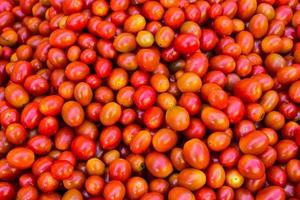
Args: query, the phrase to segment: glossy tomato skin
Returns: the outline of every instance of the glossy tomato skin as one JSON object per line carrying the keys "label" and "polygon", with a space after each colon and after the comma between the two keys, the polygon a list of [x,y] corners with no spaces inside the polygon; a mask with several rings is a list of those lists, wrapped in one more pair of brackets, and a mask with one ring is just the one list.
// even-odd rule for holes
{"label": "glossy tomato skin", "polygon": [[230,168],[237,165],[238,162],[241,155],[240,151],[237,148],[233,147],[229,147],[225,149],[220,153],[220,155],[219,160],[222,165],[226,167]]}
{"label": "glossy tomato skin", "polygon": [[73,101],[69,101],[65,103],[64,104],[62,108],[61,114],[63,119],[66,124],[72,127],[80,125],[83,122],[84,118],[84,112],[82,106],[77,102]]}
{"label": "glossy tomato skin", "polygon": [[103,195],[105,199],[113,199],[120,200],[124,198],[125,196],[126,189],[123,183],[119,181],[113,180],[109,182],[108,181],[108,185],[107,183],[104,188]]}
{"label": "glossy tomato skin", "polygon": [[131,168],[130,164],[127,160],[121,159],[116,159],[110,164],[108,169],[109,175],[112,180],[118,180],[124,182],[130,177],[131,173]]}
{"label": "glossy tomato skin", "polygon": [[100,145],[103,149],[108,150],[113,149],[117,147],[121,141],[121,132],[119,128],[115,126],[109,126],[102,130],[99,141]]}
{"label": "glossy tomato skin", "polygon": [[61,48],[65,48],[70,46],[74,44],[77,38],[74,32],[70,30],[65,29],[61,29],[59,30],[55,30],[55,31],[51,33],[49,40],[50,44],[55,47]]}
{"label": "glossy tomato skin", "polygon": [[1,185],[1,190],[0,197],[4,199],[14,199],[16,195],[16,190],[12,184],[5,182],[1,182],[0,187]]}
{"label": "glossy tomato skin", "polygon": [[284,190],[280,187],[276,186],[269,186],[262,190],[257,193],[256,198],[257,199],[271,199],[273,198],[284,199],[286,198]]}
{"label": "glossy tomato skin", "polygon": [[188,168],[181,171],[178,176],[178,183],[179,185],[184,187],[187,188],[192,191],[196,190],[200,188],[205,184],[206,180],[206,175],[200,170],[189,168]]}
{"label": "glossy tomato skin", "polygon": [[148,128],[153,129],[159,128],[162,124],[164,120],[163,112],[161,108],[159,107],[154,107],[156,106],[149,108],[144,112],[143,119],[144,123]]}
{"label": "glossy tomato skin", "polygon": [[293,199],[300,198],[300,164],[299,160],[300,130],[299,122],[300,84],[300,5],[297,0],[207,0],[192,1],[184,0],[111,0],[22,0],[18,1],[2,0],[0,4],[0,109],[0,180],[0,199],[60,199],[121,200],[126,199],[157,200],[195,200],[213,199],[229,200]]}
{"label": "glossy tomato skin", "polygon": [[190,139],[189,141],[184,144],[183,151],[183,156],[185,161],[193,167],[199,169],[203,169],[207,167],[209,163],[210,158],[210,154],[208,149],[205,143],[202,141],[198,139]]}
{"label": "glossy tomato skin", "polygon": [[240,98],[234,96],[230,96],[229,98],[228,96],[228,102],[227,106],[224,110],[228,117],[230,122],[232,123],[236,123],[242,120],[243,116],[244,116],[246,111],[245,112],[245,107],[243,103]]}
{"label": "glossy tomato skin", "polygon": [[155,102],[156,98],[156,94],[153,88],[149,86],[140,86],[135,92],[133,98],[133,100],[135,104],[139,109],[144,110],[152,106]]}
{"label": "glossy tomato skin", "polygon": [[129,197],[132,199],[138,199],[142,197],[143,196],[148,192],[148,185],[144,178],[137,177],[133,177],[131,178],[130,178],[126,185],[127,192]]}
{"label": "glossy tomato skin", "polygon": [[227,115],[223,112],[219,110],[212,107],[206,106],[208,107],[203,108],[201,114],[201,118],[202,120],[209,129],[215,131],[222,131],[226,130],[229,126],[229,121]]}
{"label": "glossy tomato skin", "polygon": [[244,101],[250,103],[252,103],[256,101],[261,97],[262,93],[261,87],[260,83],[252,79],[243,79],[235,84],[234,89],[234,94],[239,97]]}
{"label": "glossy tomato skin", "polygon": [[173,167],[170,160],[163,154],[156,152],[151,152],[146,156],[145,161],[146,167],[153,176],[160,178],[162,178],[166,177],[172,173],[173,169]]}
{"label": "glossy tomato skin", "polygon": [[286,185],[287,180],[287,176],[285,171],[278,166],[273,166],[269,168],[267,175],[268,179],[272,184],[277,185],[283,187]]}
{"label": "glossy tomato skin", "polygon": [[276,144],[275,148],[277,152],[277,161],[283,163],[284,163],[290,160],[291,159],[295,158],[296,155],[299,149],[295,142],[291,140],[281,140]]}
{"label": "glossy tomato skin", "polygon": [[269,142],[268,138],[267,137],[263,132],[258,131],[254,131],[252,132],[241,138],[240,137],[239,146],[240,148],[243,153],[248,154],[246,153],[257,155],[262,153],[268,148]]}
{"label": "glossy tomato skin", "polygon": [[224,185],[225,181],[225,171],[223,167],[219,163],[215,163],[211,165],[210,165],[207,170],[207,184],[212,188],[218,188]]}
{"label": "glossy tomato skin", "polygon": [[95,142],[91,140],[91,139],[84,136],[78,136],[73,139],[71,147],[72,151],[73,152],[74,152],[76,156],[83,160],[86,160],[92,157],[96,154],[96,146]]}
{"label": "glossy tomato skin", "polygon": [[180,34],[175,40],[175,50],[179,52],[180,53],[186,54],[190,54],[194,53],[199,49],[200,45],[199,39],[195,36],[191,34]]}
{"label": "glossy tomato skin", "polygon": [[18,169],[27,169],[31,167],[35,160],[35,157],[33,151],[30,150],[30,149],[22,147],[12,149],[10,152],[9,151],[6,157],[9,164],[9,165]]}
{"label": "glossy tomato skin", "polygon": [[261,160],[255,156],[247,154],[244,154],[240,159],[238,163],[238,169],[239,171],[244,177],[249,178],[256,179],[261,178],[264,176],[265,172],[265,167]]}
{"label": "glossy tomato skin", "polygon": [[168,109],[165,115],[165,120],[168,125],[174,130],[177,131],[182,131],[188,128],[188,127],[190,123],[190,118],[188,113],[186,109],[180,106],[175,106],[173,107]]}
{"label": "glossy tomato skin", "polygon": [[186,199],[195,200],[195,197],[193,193],[187,189],[183,187],[175,187],[169,191],[168,195],[168,199],[172,200],[179,199]]}

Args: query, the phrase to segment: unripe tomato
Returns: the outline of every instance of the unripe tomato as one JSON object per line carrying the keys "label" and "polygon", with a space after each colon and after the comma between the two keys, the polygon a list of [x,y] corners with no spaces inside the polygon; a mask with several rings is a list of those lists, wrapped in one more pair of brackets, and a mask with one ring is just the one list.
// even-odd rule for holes
{"label": "unripe tomato", "polygon": [[235,189],[239,188],[243,185],[244,181],[244,177],[241,175],[237,169],[231,169],[226,172],[226,183],[231,187]]}

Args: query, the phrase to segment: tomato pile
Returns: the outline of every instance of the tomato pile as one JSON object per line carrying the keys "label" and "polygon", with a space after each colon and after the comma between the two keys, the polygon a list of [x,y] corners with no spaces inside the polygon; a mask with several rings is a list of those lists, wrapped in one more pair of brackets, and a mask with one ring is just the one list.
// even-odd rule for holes
{"label": "tomato pile", "polygon": [[300,4],[297,0],[45,0],[0,0],[0,200],[7,200],[124,200],[216,200],[295,200],[300,199]]}

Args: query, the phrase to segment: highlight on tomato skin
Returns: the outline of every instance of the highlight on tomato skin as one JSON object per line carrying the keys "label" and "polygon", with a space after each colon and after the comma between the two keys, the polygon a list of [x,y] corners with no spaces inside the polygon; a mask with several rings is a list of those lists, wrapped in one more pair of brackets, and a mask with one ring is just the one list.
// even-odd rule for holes
{"label": "highlight on tomato skin", "polygon": [[300,199],[300,2],[295,0],[46,0],[0,0],[0,200],[84,200],[211,200],[218,199],[235,200],[293,200]]}

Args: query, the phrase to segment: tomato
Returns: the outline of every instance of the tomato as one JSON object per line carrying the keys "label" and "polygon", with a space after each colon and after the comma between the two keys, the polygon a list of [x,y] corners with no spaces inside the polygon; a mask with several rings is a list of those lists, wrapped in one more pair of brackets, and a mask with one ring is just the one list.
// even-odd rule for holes
{"label": "tomato", "polygon": [[290,160],[291,159],[295,158],[298,152],[298,148],[299,149],[295,142],[291,140],[290,140],[285,139],[280,141],[275,145],[275,149],[277,152],[277,161],[284,163]]}
{"label": "tomato", "polygon": [[212,199],[216,199],[216,195],[215,193],[211,188],[207,187],[204,187],[202,188],[195,193],[195,196],[197,200]]}
{"label": "tomato", "polygon": [[5,182],[1,182],[0,185],[1,190],[0,191],[0,196],[1,198],[10,199],[14,199],[16,194],[16,190],[12,184],[10,183]]}
{"label": "tomato", "polygon": [[233,96],[229,96],[228,98],[228,102],[227,106],[224,110],[224,111],[228,117],[229,121],[232,123],[236,123],[241,121],[244,116],[246,111],[243,103],[240,98]]}
{"label": "tomato", "polygon": [[31,167],[35,160],[35,157],[33,151],[30,150],[30,149],[22,147],[17,147],[19,148],[15,148],[8,152],[7,156],[6,157],[9,165],[18,169],[27,169]]}
{"label": "tomato", "polygon": [[258,192],[256,196],[256,199],[260,200],[261,199],[270,199],[274,198],[281,199],[285,199],[286,197],[285,198],[285,193],[283,189],[281,187],[277,186],[270,186],[268,187],[267,187]]}
{"label": "tomato", "polygon": [[58,95],[53,95],[43,98],[40,102],[39,107],[39,111],[43,114],[47,116],[53,116],[57,115],[61,112],[64,102],[63,98]]}
{"label": "tomato", "polygon": [[151,192],[147,193],[144,195],[143,196],[141,199],[142,200],[163,200],[164,198],[162,194],[157,192]]}
{"label": "tomato", "polygon": [[69,80],[78,82],[79,81],[83,81],[87,76],[90,72],[90,68],[84,63],[82,62],[77,61],[73,62],[70,62],[72,63],[68,64],[65,70],[65,72],[66,76]]}
{"label": "tomato", "polygon": [[219,33],[221,35],[230,35],[233,31],[233,23],[231,19],[229,17],[225,16],[218,16],[214,21],[214,27],[217,33]]}
{"label": "tomato", "polygon": [[240,151],[238,151],[238,149],[234,147],[229,147],[225,149],[220,153],[219,159],[220,163],[224,166],[230,168],[237,165],[238,162],[240,157]]}
{"label": "tomato", "polygon": [[114,180],[112,180],[105,185],[103,193],[104,198],[110,200],[122,200],[125,196],[126,189],[122,182]]}
{"label": "tomato", "polygon": [[152,152],[148,154],[147,155],[145,159],[145,164],[148,171],[154,176],[160,178],[164,178],[168,176],[172,173],[173,169],[173,167],[170,160],[163,154],[156,152]]}
{"label": "tomato", "polygon": [[210,158],[210,154],[208,149],[205,143],[202,141],[198,139],[190,139],[184,144],[183,149],[183,155],[184,159],[188,164],[197,169],[203,169],[207,167],[209,163]]}
{"label": "tomato", "polygon": [[163,26],[156,32],[155,37],[155,41],[158,46],[162,48],[166,48],[170,46],[172,43],[174,39],[175,35],[174,31],[169,27],[167,26]]}
{"label": "tomato", "polygon": [[82,106],[77,102],[73,101],[69,101],[65,103],[64,102],[61,113],[63,119],[66,124],[72,127],[78,126],[83,122],[84,118],[84,112]]}
{"label": "tomato", "polygon": [[268,171],[267,175],[268,179],[271,183],[275,185],[282,186],[282,187],[286,185],[287,180],[287,176],[285,171],[278,166],[273,166],[269,168]]}
{"label": "tomato", "polygon": [[262,93],[262,91],[261,86],[259,82],[255,80],[250,78],[246,78],[246,79],[241,80],[234,85],[234,94],[241,98],[244,101],[248,103],[252,103],[256,101],[261,97]]}
{"label": "tomato", "polygon": [[178,184],[183,187],[187,188],[192,191],[196,190],[200,188],[205,185],[206,181],[206,175],[200,170],[189,168],[188,168],[181,171],[178,176]]}
{"label": "tomato", "polygon": [[199,91],[202,85],[202,82],[198,75],[192,72],[186,72],[188,73],[184,73],[182,76],[181,75],[177,81],[177,85],[178,89],[182,92],[195,92]]}
{"label": "tomato", "polygon": [[83,198],[83,197],[79,190],[75,189],[71,189],[66,192],[64,194],[62,198],[62,200],[73,199],[77,199],[82,200]]}
{"label": "tomato", "polygon": [[266,151],[262,153],[259,157],[264,164],[266,168],[269,168],[270,167],[276,162],[277,158],[277,154],[276,150],[272,147],[269,146]]}
{"label": "tomato", "polygon": [[185,108],[179,106],[175,106],[170,108],[169,108],[166,113],[165,118],[166,122],[173,130],[178,131],[182,131],[188,128],[188,127],[190,123],[190,118],[188,113]]}
{"label": "tomato", "polygon": [[151,21],[156,21],[160,20],[163,16],[164,12],[164,10],[163,6],[159,3],[155,1],[145,1],[142,8],[143,13],[147,19],[148,18]]}
{"label": "tomato", "polygon": [[286,166],[287,167],[286,169],[287,175],[289,179],[290,180],[294,182],[298,182],[298,181],[300,178],[299,170],[298,170],[300,166],[300,163],[298,159],[293,159],[289,161]]}
{"label": "tomato", "polygon": [[265,173],[265,167],[261,160],[255,156],[248,154],[244,154],[240,159],[238,163],[238,169],[241,174],[245,177],[249,178],[254,179],[262,178]]}
{"label": "tomato", "polygon": [[168,198],[169,200],[182,199],[186,199],[195,200],[195,197],[193,193],[187,189],[183,187],[175,187],[171,189],[168,194]]}
{"label": "tomato", "polygon": [[45,154],[49,153],[51,149],[52,145],[52,141],[47,137],[42,135],[38,135],[29,139],[28,143],[28,147],[36,154],[42,155]]}
{"label": "tomato", "polygon": [[234,192],[232,188],[228,186],[222,186],[222,187],[218,189],[217,194],[217,199],[233,199],[234,197]]}
{"label": "tomato", "polygon": [[207,139],[207,144],[209,149],[213,151],[221,151],[225,149],[229,146],[231,141],[231,137],[226,133],[224,132],[215,132],[211,134],[210,134]]}
{"label": "tomato", "polygon": [[148,192],[148,185],[146,181],[142,178],[138,177],[133,177],[129,179],[126,185],[126,190],[129,197],[129,198],[134,199],[139,199],[143,196]]}
{"label": "tomato", "polygon": [[162,193],[169,191],[169,182],[164,179],[158,178],[157,179],[153,179],[150,183],[149,188],[151,192],[155,192]]}
{"label": "tomato", "polygon": [[153,88],[149,86],[140,86],[135,92],[133,97],[133,101],[134,103],[139,109],[144,110],[151,107],[155,102],[156,98],[156,94]]}
{"label": "tomato", "polygon": [[217,131],[223,131],[229,128],[229,120],[226,114],[220,110],[208,106],[203,108],[201,114],[201,118],[204,123],[210,130]]}
{"label": "tomato", "polygon": [[268,137],[261,131],[254,131],[252,132],[251,132],[245,136],[241,137],[239,143],[239,147],[243,153],[248,154],[258,155],[264,152],[265,152],[268,147],[269,143]]}
{"label": "tomato", "polygon": [[175,40],[174,44],[175,50],[179,52],[179,53],[186,54],[191,54],[196,52],[200,47],[200,42],[198,38],[194,35],[184,33],[186,34],[180,34]]}
{"label": "tomato", "polygon": [[243,185],[244,181],[244,177],[240,174],[238,170],[234,169],[231,169],[226,172],[226,183],[231,187],[237,189],[235,188],[239,188]]}
{"label": "tomato", "polygon": [[96,154],[96,145],[93,140],[84,136],[78,136],[73,139],[71,147],[72,151],[77,157],[83,160],[86,160],[92,157]]}
{"label": "tomato", "polygon": [[131,173],[131,167],[130,163],[126,160],[122,159],[115,159],[109,166],[108,171],[110,178],[110,179],[114,180],[118,180],[124,182],[130,177]]}
{"label": "tomato", "polygon": [[11,83],[6,87],[4,92],[5,98],[8,102],[9,103],[13,106],[17,108],[20,108],[27,104],[29,101],[29,95],[25,89],[20,85],[13,83]]}
{"label": "tomato", "polygon": [[75,33],[73,31],[65,29],[58,29],[60,30],[56,30],[50,34],[49,41],[50,45],[51,45],[58,48],[64,48],[72,46],[76,41],[77,37]]}
{"label": "tomato", "polygon": [[129,145],[130,145],[130,149],[133,153],[140,154],[146,152],[151,144],[152,137],[149,131],[145,130],[141,130],[134,136],[133,137]]}
{"label": "tomato", "polygon": [[167,25],[173,29],[177,29],[178,28],[182,25],[185,20],[185,15],[182,9],[177,7],[172,7],[168,8],[164,15],[164,20],[166,25]]}
{"label": "tomato", "polygon": [[70,162],[63,160],[56,160],[58,161],[54,161],[52,166],[51,167],[51,173],[54,178],[58,180],[63,180],[68,178],[72,175],[73,171],[73,167],[74,168]]}
{"label": "tomato", "polygon": [[209,166],[206,173],[207,177],[207,184],[212,188],[219,188],[224,185],[225,181],[225,171],[223,167],[218,163],[214,163]]}
{"label": "tomato", "polygon": [[143,117],[143,121],[146,126],[151,129],[155,129],[160,127],[162,124],[164,120],[164,114],[161,108],[157,107],[150,107],[152,108],[148,108],[144,113]]}
{"label": "tomato", "polygon": [[160,129],[153,137],[152,141],[152,145],[155,150],[159,152],[166,152],[170,150],[177,144],[178,138],[176,133],[170,129],[164,128],[162,129]]}

